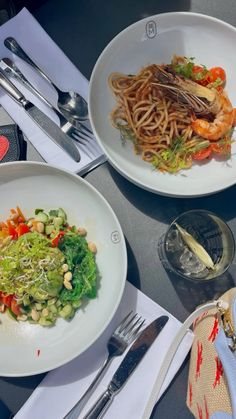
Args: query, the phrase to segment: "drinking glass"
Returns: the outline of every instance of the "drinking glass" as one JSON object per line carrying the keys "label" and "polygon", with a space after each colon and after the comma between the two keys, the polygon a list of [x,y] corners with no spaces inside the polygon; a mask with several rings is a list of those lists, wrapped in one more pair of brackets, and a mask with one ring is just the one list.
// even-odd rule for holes
{"label": "drinking glass", "polygon": [[[158,245],[158,253],[161,261],[166,270],[179,275],[182,277],[194,280],[209,280],[220,276],[228,269],[234,257],[235,251],[235,242],[233,234],[227,223],[214,213],[206,210],[190,210],[177,217],[170,225],[167,231],[160,239]],[[193,251],[185,239],[179,228],[179,226],[191,235],[203,248],[210,257],[214,265],[213,267],[207,267],[204,258],[199,257],[200,253]]]}

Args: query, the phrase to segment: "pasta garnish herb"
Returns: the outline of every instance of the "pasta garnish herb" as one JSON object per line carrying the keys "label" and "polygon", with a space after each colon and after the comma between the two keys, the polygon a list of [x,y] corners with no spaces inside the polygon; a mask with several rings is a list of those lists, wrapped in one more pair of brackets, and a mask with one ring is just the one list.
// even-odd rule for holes
{"label": "pasta garnish herb", "polygon": [[174,71],[183,76],[187,78],[191,78],[193,74],[194,62],[195,57],[189,57],[191,58],[184,57],[185,61],[182,62],[184,63],[172,64]]}
{"label": "pasta garnish herb", "polygon": [[154,167],[160,170],[164,170],[167,164],[170,173],[176,173],[178,170],[188,168],[191,163],[192,163],[191,154],[195,153],[205,148],[209,147],[209,141],[205,141],[200,143],[199,144],[189,148],[186,146],[183,136],[175,138],[171,147],[162,151],[159,156],[154,156],[152,162]]}

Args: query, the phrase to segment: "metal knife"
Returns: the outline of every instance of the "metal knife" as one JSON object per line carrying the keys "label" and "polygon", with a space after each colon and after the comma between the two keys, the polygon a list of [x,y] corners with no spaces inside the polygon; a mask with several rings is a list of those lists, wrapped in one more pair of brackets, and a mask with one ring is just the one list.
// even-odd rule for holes
{"label": "metal knife", "polygon": [[111,381],[107,389],[100,397],[89,411],[84,417],[83,419],[100,419],[103,415],[112,401],[114,397],[122,388],[132,373],[138,365],[169,319],[169,316],[161,316],[148,325],[143,331],[133,344],[118,368],[113,376]]}
{"label": "metal knife", "polygon": [[6,76],[3,70],[0,67],[0,86],[19,104],[23,107],[26,112],[33,120],[54,142],[71,156],[76,162],[80,162],[80,155],[79,151],[69,136],[66,135],[50,118],[31,102],[25,98],[25,97]]}

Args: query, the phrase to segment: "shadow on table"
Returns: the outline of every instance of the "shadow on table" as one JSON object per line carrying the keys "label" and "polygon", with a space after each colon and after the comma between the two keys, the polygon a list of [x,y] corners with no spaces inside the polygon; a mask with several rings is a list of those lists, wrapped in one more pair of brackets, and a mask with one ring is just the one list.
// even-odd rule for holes
{"label": "shadow on table", "polygon": [[[57,6],[58,0],[51,0],[34,13],[35,16],[56,42],[56,43],[62,47],[72,61],[88,79],[89,78],[99,55],[110,41],[120,32],[131,24],[149,16],[155,15],[160,13],[178,11],[189,11],[191,6],[191,0],[154,0],[144,1],[142,0],[130,1],[123,0],[119,1],[114,1],[70,0],[70,7],[68,7],[67,2],[60,1],[60,7]],[[61,29],[65,24],[65,22],[70,22],[66,36]],[[71,47],[71,35],[76,45],[76,49]],[[77,51],[83,50],[83,60]],[[53,15],[53,20],[47,17]]]}
{"label": "shadow on table", "polygon": [[127,255],[128,259],[128,263],[127,280],[133,285],[137,288],[140,289],[141,284],[140,281],[140,276],[137,263],[133,252],[129,243],[126,238]]}
{"label": "shadow on table", "polygon": [[[24,387],[22,388],[27,388],[30,390],[34,390],[42,380],[44,378],[45,374],[40,374],[36,375],[27,377],[12,377],[14,378],[8,377],[1,377],[1,381],[5,381],[7,383],[11,384],[15,386]],[[1,419],[3,418],[0,415]],[[29,392],[29,394],[28,397],[30,394]]]}
{"label": "shadow on table", "polygon": [[197,306],[211,300],[217,299],[229,289],[235,287],[235,282],[230,272],[229,271],[219,277],[212,280],[206,281],[199,281],[199,282],[186,279],[168,272],[167,273],[172,284],[182,304],[189,313],[193,312]]}
{"label": "shadow on table", "polygon": [[[186,403],[186,399],[188,382],[188,371],[189,369],[190,351],[187,356],[173,379],[170,385],[163,394],[156,404],[150,417],[150,419],[159,418],[163,418],[165,414],[166,410],[166,403],[175,413],[175,418],[180,418],[184,416],[185,419],[193,419],[194,417],[187,407]],[[176,396],[178,399],[178,403],[176,406]]]}
{"label": "shadow on table", "polygon": [[0,415],[1,419],[10,419],[12,417],[12,413],[11,412],[8,408],[3,401],[0,400]]}
{"label": "shadow on table", "polygon": [[194,209],[206,209],[215,213],[226,221],[229,221],[235,218],[236,212],[234,205],[232,206],[233,198],[236,194],[236,186],[234,186],[218,193],[208,196],[196,198],[175,198],[162,196],[142,189],[132,183],[123,177],[109,165],[109,171],[114,181],[121,192],[126,198],[128,200],[139,210],[150,217],[164,223],[169,224],[178,216],[183,212]]}

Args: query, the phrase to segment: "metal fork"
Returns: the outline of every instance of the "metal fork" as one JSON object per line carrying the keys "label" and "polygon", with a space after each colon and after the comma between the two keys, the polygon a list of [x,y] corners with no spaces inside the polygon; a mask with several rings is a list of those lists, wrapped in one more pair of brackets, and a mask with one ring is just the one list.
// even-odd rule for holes
{"label": "metal fork", "polygon": [[9,75],[13,77],[21,83],[41,100],[49,106],[56,114],[58,116],[61,130],[68,135],[75,141],[78,142],[86,155],[90,158],[96,157],[95,153],[99,151],[98,146],[92,132],[86,125],[82,123],[77,121],[75,125],[73,125],[69,122],[65,118],[58,109],[53,106],[28,80],[10,58],[4,58],[0,60],[0,67]]}
{"label": "metal fork", "polygon": [[96,376],[86,391],[83,395],[67,414],[63,419],[77,419],[85,404],[87,402],[96,386],[104,374],[111,362],[114,357],[122,355],[131,342],[136,338],[145,321],[137,314],[132,315],[132,310],[122,321],[113,333],[109,340],[107,344],[108,355],[103,365],[98,372]]}

